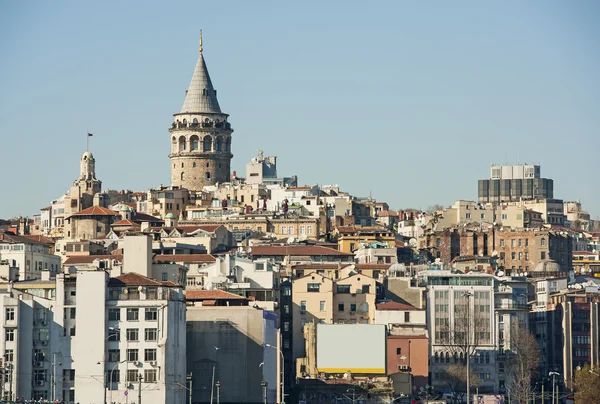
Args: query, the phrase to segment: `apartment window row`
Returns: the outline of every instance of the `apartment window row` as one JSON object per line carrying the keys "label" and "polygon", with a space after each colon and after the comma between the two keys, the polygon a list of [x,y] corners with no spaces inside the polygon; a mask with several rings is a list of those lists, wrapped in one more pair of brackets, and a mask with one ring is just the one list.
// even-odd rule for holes
{"label": "apartment window row", "polygon": [[[156,383],[158,379],[158,369],[144,369],[143,375],[139,370],[132,369],[126,370],[126,382],[131,383],[135,383],[139,382],[139,377],[142,376],[142,383]],[[108,383],[120,383],[120,373],[119,369],[115,369],[110,371],[106,370],[106,379]]]}
{"label": "apartment window row", "polygon": [[[145,328],[144,331],[144,341],[157,341],[157,337],[158,333],[157,328]],[[127,328],[126,331],[126,341],[139,341],[139,328]],[[117,330],[109,330],[108,341],[120,341],[120,335],[121,333]]]}
{"label": "apartment window row", "polygon": [[[139,349],[126,349],[126,357],[128,362],[134,362],[139,361]],[[157,350],[153,348],[151,349],[144,349],[144,361],[148,362],[157,360]],[[109,359],[111,359],[110,355],[112,351],[112,358],[116,359],[110,361],[119,362],[120,360],[120,355],[119,350],[109,350]]]}
{"label": "apartment window row", "polygon": [[[140,308],[126,308],[126,317],[127,321],[139,321],[140,315]],[[144,319],[147,321],[156,321],[158,318],[158,308],[145,308],[144,311]],[[108,321],[121,321],[121,308],[108,308]]]}

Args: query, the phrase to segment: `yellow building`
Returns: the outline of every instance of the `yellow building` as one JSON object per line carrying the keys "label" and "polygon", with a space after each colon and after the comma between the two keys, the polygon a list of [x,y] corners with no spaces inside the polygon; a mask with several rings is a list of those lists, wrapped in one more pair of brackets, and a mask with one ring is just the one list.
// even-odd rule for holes
{"label": "yellow building", "polygon": [[304,357],[304,326],[308,323],[341,324],[373,324],[375,317],[376,283],[374,279],[362,274],[355,274],[335,281],[314,271],[303,277],[293,280],[292,287],[293,315],[293,340],[294,358]]}
{"label": "yellow building", "polygon": [[339,250],[345,252],[352,253],[359,248],[361,244],[368,244],[375,242],[388,243],[389,246],[395,246],[395,236],[392,231],[384,227],[372,227],[350,226],[338,226],[333,230],[332,235],[335,241],[337,240]]}

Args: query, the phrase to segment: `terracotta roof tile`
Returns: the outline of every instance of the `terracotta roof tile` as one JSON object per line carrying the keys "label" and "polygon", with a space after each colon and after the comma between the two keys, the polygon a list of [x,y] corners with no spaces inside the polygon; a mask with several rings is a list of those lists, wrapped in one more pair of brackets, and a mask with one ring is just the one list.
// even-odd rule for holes
{"label": "terracotta roof tile", "polygon": [[132,226],[137,226],[136,224],[131,221],[127,219],[122,219],[112,224],[112,226],[121,226],[125,225]]}
{"label": "terracotta roof tile", "polygon": [[389,216],[395,217],[399,216],[399,213],[394,211],[389,210],[385,210],[378,213],[379,218],[380,217],[391,217]]}
{"label": "terracotta roof tile", "polygon": [[118,216],[121,215],[117,212],[103,207],[97,206],[93,206],[91,207],[75,213],[71,216]]}
{"label": "terracotta roof tile", "polygon": [[209,254],[164,254],[162,255],[154,255],[153,262],[175,262],[194,263],[198,262],[207,263],[212,263],[216,262],[216,258]]}
{"label": "terracotta roof tile", "polygon": [[323,270],[330,269],[341,269],[353,264],[349,263],[340,263],[340,266],[336,263],[332,264],[333,263],[323,264],[315,263],[313,264],[301,264],[295,265],[291,268],[296,269],[301,269],[299,270],[308,269],[318,269],[316,270],[323,269]]}
{"label": "terracotta roof tile", "polygon": [[122,262],[124,256],[120,255],[87,255],[83,256],[70,256],[64,261],[64,265],[90,264],[97,260],[116,260]]}
{"label": "terracotta roof tile", "polygon": [[218,290],[190,290],[186,292],[186,300],[196,300],[200,301],[207,300],[248,300],[247,298],[224,291]]}
{"label": "terracotta roof tile", "polygon": [[127,273],[118,277],[112,278],[109,281],[109,286],[172,286],[174,282],[168,281],[158,281],[154,279],[147,277],[137,273]]}
{"label": "terracotta roof tile", "polygon": [[51,209],[52,207],[53,206],[50,206],[40,209],[42,211],[46,211]]}
{"label": "terracotta roof tile", "polygon": [[253,246],[251,250],[251,255],[285,255],[308,256],[353,256],[354,254],[344,252],[331,248],[320,246]]}
{"label": "terracotta roof tile", "polygon": [[41,235],[24,235],[20,237],[22,237],[38,243],[50,245],[54,245],[55,241],[54,240]]}
{"label": "terracotta roof tile", "polygon": [[389,269],[392,264],[381,264],[369,263],[365,263],[363,264],[357,264],[356,263],[355,268],[361,270],[365,269],[369,269],[384,270]]}
{"label": "terracotta roof tile", "polygon": [[422,310],[418,308],[409,304],[407,304],[396,302],[390,301],[392,302],[388,302],[377,304],[376,305],[376,309],[379,310]]}

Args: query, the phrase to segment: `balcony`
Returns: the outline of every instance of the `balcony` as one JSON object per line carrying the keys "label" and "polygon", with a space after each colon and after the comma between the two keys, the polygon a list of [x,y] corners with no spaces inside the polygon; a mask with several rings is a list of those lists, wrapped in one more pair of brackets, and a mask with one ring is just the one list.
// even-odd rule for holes
{"label": "balcony", "polygon": [[224,122],[205,120],[207,121],[201,122],[191,123],[175,122],[171,124],[171,130],[185,130],[189,129],[198,130],[209,130],[216,129],[231,130],[231,124],[228,122]]}
{"label": "balcony", "polygon": [[526,303],[510,302],[503,302],[499,303],[495,303],[494,307],[496,308],[494,309],[506,309],[508,310],[513,309],[528,309],[528,305]]}

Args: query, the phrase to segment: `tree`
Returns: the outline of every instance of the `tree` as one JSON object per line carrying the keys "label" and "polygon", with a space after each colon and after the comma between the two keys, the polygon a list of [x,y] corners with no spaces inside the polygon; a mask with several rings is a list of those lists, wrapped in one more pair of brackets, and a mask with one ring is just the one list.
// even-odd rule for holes
{"label": "tree", "polygon": [[594,403],[600,396],[600,369],[596,368],[591,368],[590,364],[586,364],[580,369],[578,368],[575,373],[575,384],[574,388],[575,392],[575,403]]}
{"label": "tree", "polygon": [[540,361],[540,350],[534,336],[530,333],[526,327],[517,322],[510,330],[509,343],[509,350],[507,353],[507,360],[505,368],[507,375],[507,382],[506,387],[512,398],[521,404],[527,404],[534,393],[534,387],[531,382],[538,369]]}
{"label": "tree", "polygon": [[440,204],[429,205],[426,211],[428,213],[434,213],[438,211],[440,211],[444,209],[444,206]]}
{"label": "tree", "polygon": [[[440,339],[444,341],[444,349],[452,358],[454,364],[445,370],[445,379],[455,396],[455,400],[461,401],[466,392],[467,370],[467,358],[472,358],[482,344],[487,344],[491,342],[491,330],[490,325],[491,319],[489,303],[477,304],[478,299],[471,308],[471,295],[456,290],[454,298],[454,309],[452,323],[449,318],[439,320]],[[470,362],[471,371],[469,379],[471,387],[477,387],[480,381],[476,376],[477,372]]]}

